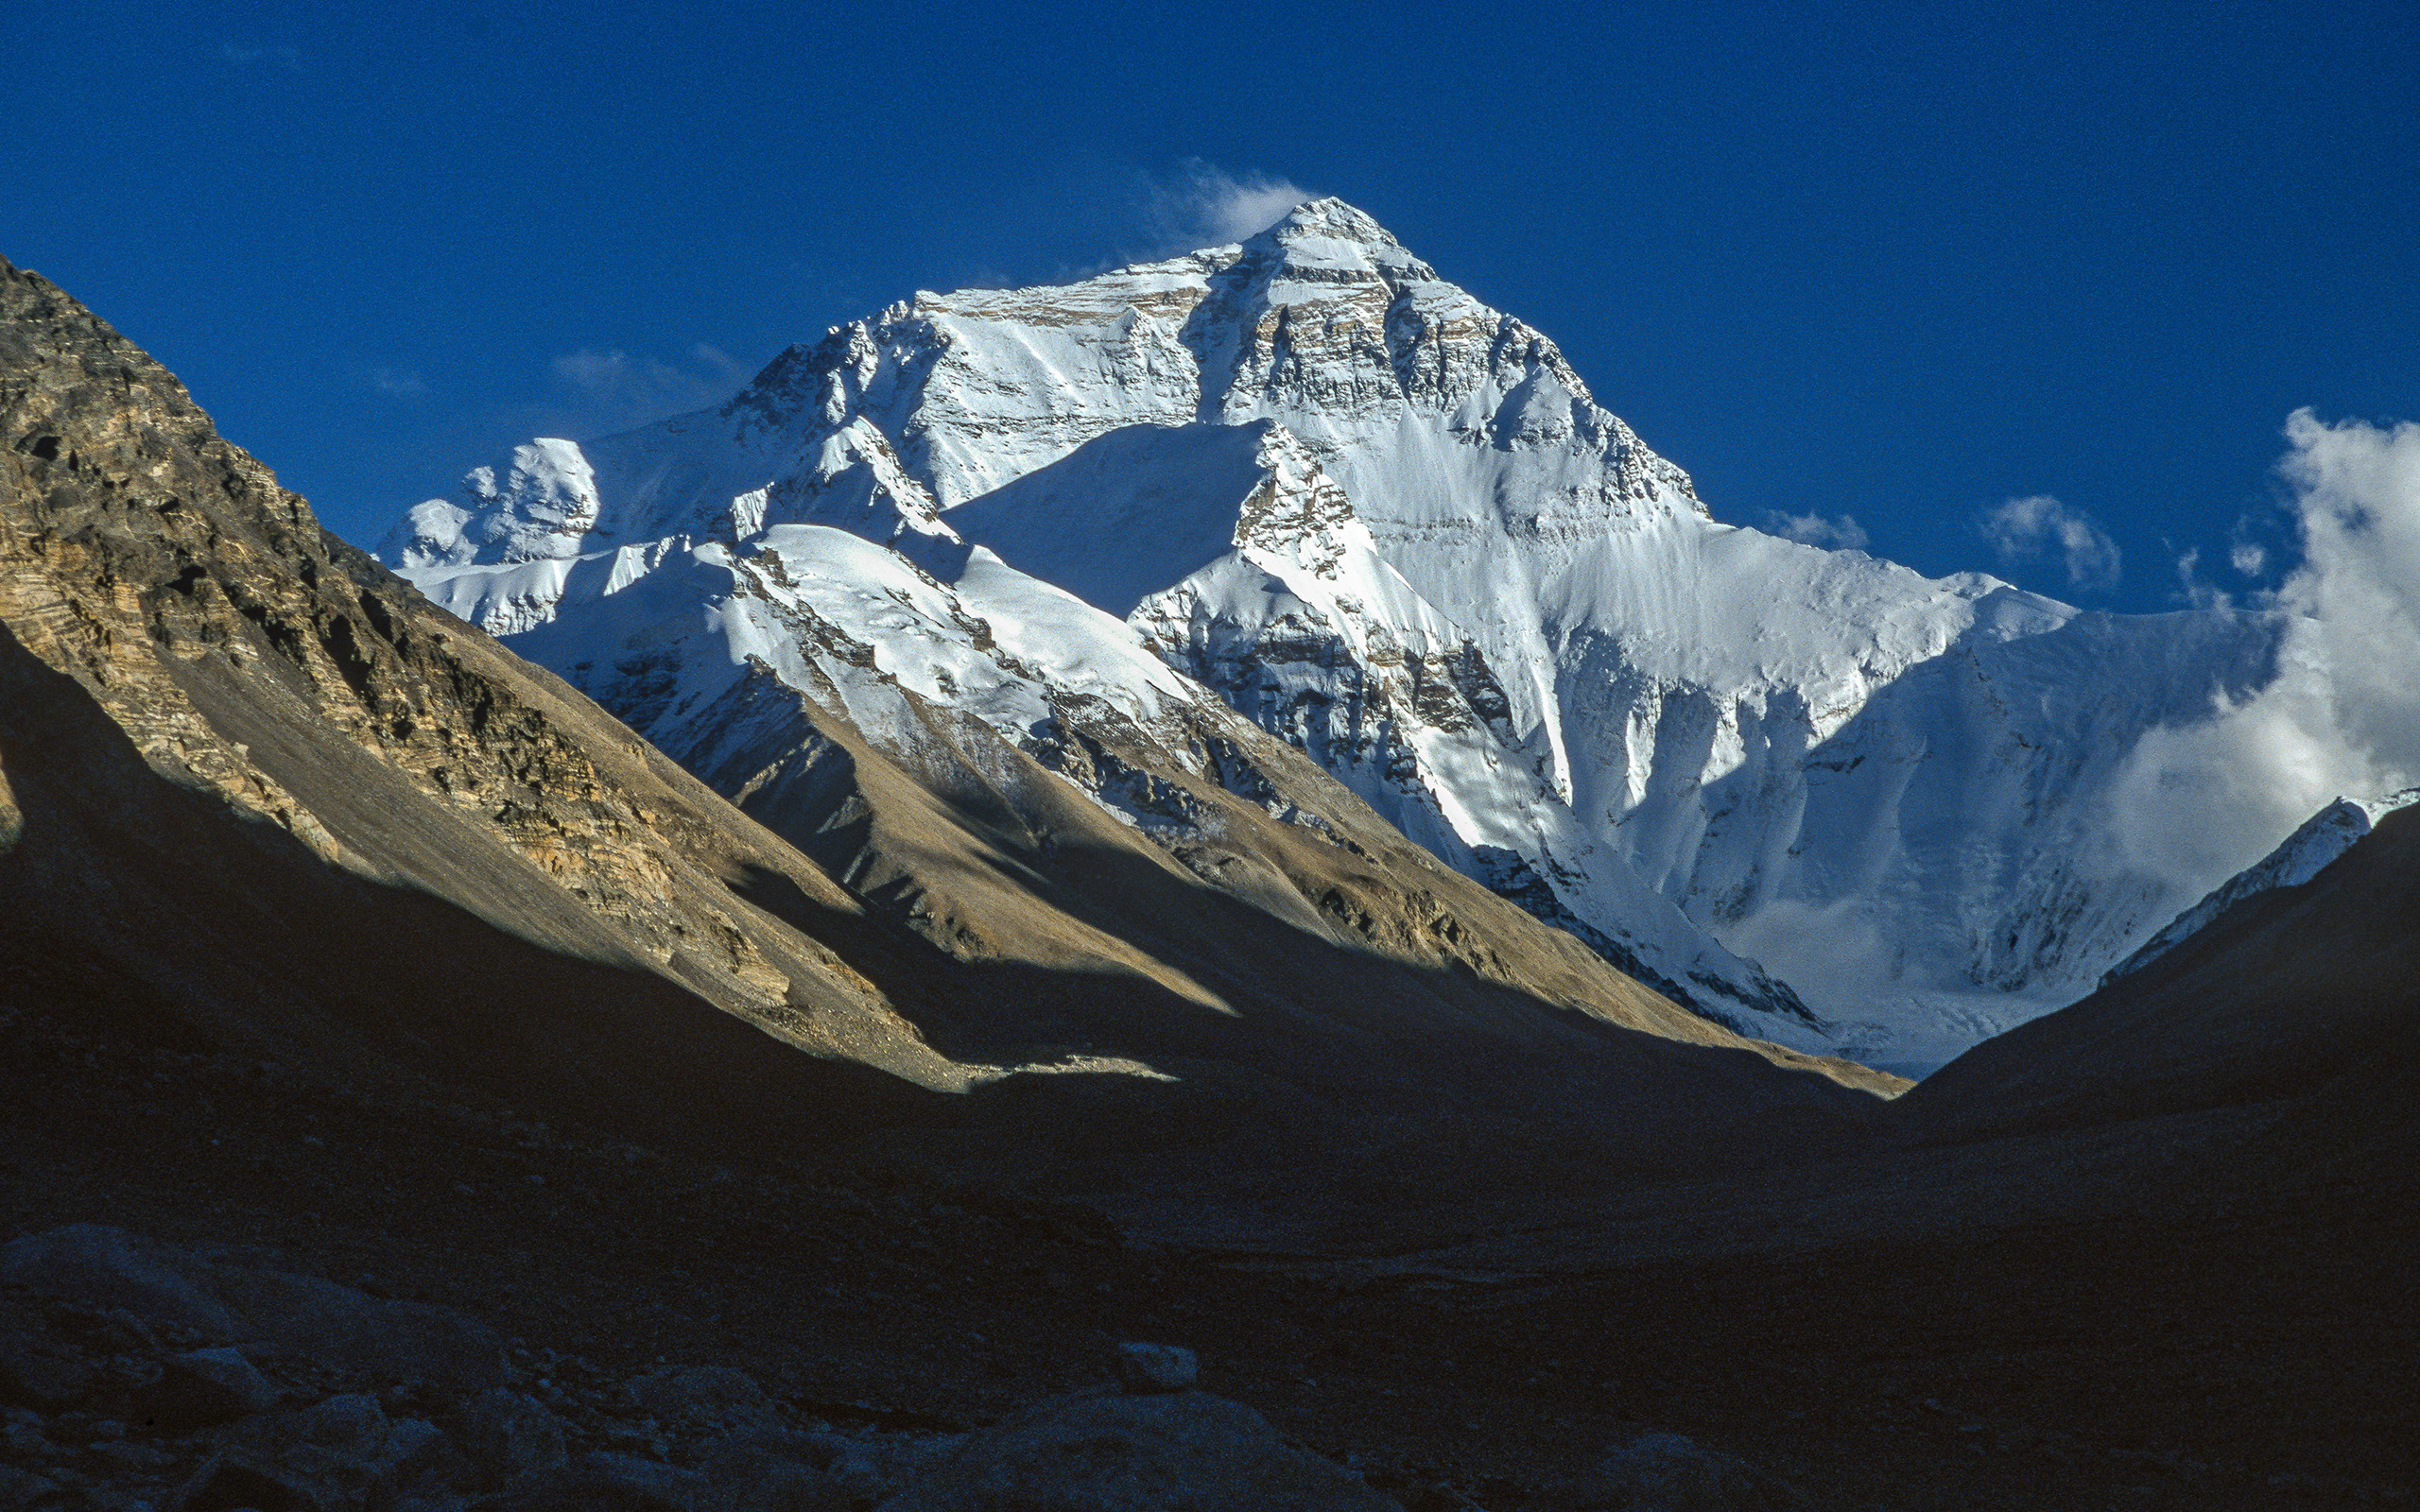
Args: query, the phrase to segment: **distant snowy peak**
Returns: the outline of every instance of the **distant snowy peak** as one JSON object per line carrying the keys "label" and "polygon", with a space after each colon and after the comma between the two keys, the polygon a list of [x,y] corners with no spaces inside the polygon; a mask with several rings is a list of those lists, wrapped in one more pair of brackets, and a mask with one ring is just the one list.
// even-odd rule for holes
{"label": "distant snowy peak", "polygon": [[955,541],[924,486],[905,471],[886,437],[861,417],[782,438],[785,444],[752,453],[746,432],[694,437],[691,416],[657,427],[582,444],[544,438],[517,446],[504,465],[480,467],[466,474],[455,500],[432,499],[413,507],[379,548],[385,559],[412,570],[573,559],[643,541],[680,536],[737,541],[776,524],[829,524],[883,542],[912,535]]}
{"label": "distant snowy peak", "polygon": [[2366,835],[2385,815],[2420,802],[2420,788],[2410,788],[2377,799],[2339,799],[2308,818],[2260,862],[2235,876],[2175,919],[2100,979],[2101,988],[2140,971],[2185,943],[2237,903],[2263,892],[2306,885]]}
{"label": "distant snowy peak", "polygon": [[516,447],[502,466],[480,466],[464,475],[456,500],[431,499],[414,507],[380,545],[380,555],[392,564],[408,569],[527,560],[574,555],[597,524],[598,499],[594,469],[576,442],[542,438]]}

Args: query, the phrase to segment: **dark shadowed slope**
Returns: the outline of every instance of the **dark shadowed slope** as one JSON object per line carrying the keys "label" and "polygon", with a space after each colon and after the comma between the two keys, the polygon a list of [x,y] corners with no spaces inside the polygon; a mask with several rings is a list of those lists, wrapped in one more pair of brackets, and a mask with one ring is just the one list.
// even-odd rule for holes
{"label": "dark shadowed slope", "polygon": [[2073,1126],[2259,1102],[2340,1106],[2368,1101],[2360,1087],[2407,1103],[2413,1095],[2413,1031],[2420,1026],[2420,811],[2387,816],[2372,833],[2306,885],[2258,894],[2238,903],[2169,954],[2070,1006],[1983,1043],[1927,1079],[1893,1110],[1910,1125],[1936,1139]]}
{"label": "dark shadowed slope", "polygon": [[[392,1073],[412,1062],[503,1077],[557,1068],[564,1084],[630,1094],[634,1076],[651,1083],[647,1107],[706,1094],[744,1108],[750,1077],[880,1067],[900,1091],[954,1085],[955,1074],[833,951],[735,897],[731,883],[765,878],[843,917],[855,907],[826,878],[597,711],[444,615],[317,526],[304,504],[216,434],[172,377],[39,276],[0,267],[0,610],[1,915],[16,950],[79,950],[164,995],[206,1033]],[[768,1057],[769,1034],[812,1054]]]}

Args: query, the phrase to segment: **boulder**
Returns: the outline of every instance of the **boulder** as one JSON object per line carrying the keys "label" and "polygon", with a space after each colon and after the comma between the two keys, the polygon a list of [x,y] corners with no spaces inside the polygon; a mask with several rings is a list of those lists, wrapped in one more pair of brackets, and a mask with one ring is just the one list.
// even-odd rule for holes
{"label": "boulder", "polygon": [[317,1278],[230,1265],[216,1271],[216,1287],[250,1336],[267,1340],[293,1353],[357,1374],[424,1382],[458,1389],[477,1388],[501,1381],[504,1372],[501,1339],[484,1325],[452,1310],[423,1303],[382,1298]]}
{"label": "boulder", "polygon": [[60,1495],[61,1488],[57,1482],[29,1470],[0,1463],[0,1507],[33,1507]]}
{"label": "boulder", "polygon": [[136,1424],[151,1431],[174,1434],[219,1424],[270,1410],[277,1404],[278,1392],[241,1352],[230,1347],[182,1352],[163,1360],[160,1379],[135,1393],[129,1415]]}
{"label": "boulder", "polygon": [[371,1488],[371,1503],[394,1503],[400,1498],[424,1503],[453,1492],[473,1489],[477,1482],[476,1470],[447,1435],[433,1424],[415,1418],[394,1421],[376,1467]]}
{"label": "boulder", "polygon": [[1129,1341],[1116,1347],[1116,1366],[1121,1384],[1130,1392],[1148,1393],[1184,1390],[1195,1384],[1199,1372],[1197,1357],[1191,1349],[1174,1346]]}
{"label": "boulder", "polygon": [[15,1240],[0,1248],[0,1280],[96,1311],[122,1309],[143,1329],[173,1324],[217,1342],[256,1341],[351,1372],[474,1389],[502,1380],[501,1342],[491,1330],[463,1314],[426,1304],[379,1298],[323,1280],[238,1263],[219,1263],[102,1225],[76,1225]]}
{"label": "boulder", "polygon": [[590,1452],[569,1461],[509,1493],[481,1503],[486,1512],[702,1512],[707,1487],[705,1476],[652,1461],[606,1452]]}
{"label": "boulder", "polygon": [[728,1366],[700,1366],[656,1371],[631,1380],[624,1390],[634,1407],[662,1421],[723,1433],[766,1432],[778,1430],[783,1423],[771,1401],[755,1381],[744,1372]]}
{"label": "boulder", "polygon": [[[359,1393],[332,1397],[307,1409],[257,1416],[228,1431],[213,1479],[203,1480],[202,1499],[259,1493],[273,1486],[287,1506],[356,1507],[374,1495],[389,1503],[404,1492],[419,1497],[467,1484],[474,1478],[469,1465],[439,1429],[423,1419],[389,1420],[375,1399]],[[217,1503],[227,1507],[252,1505],[278,1512],[259,1500]],[[211,1512],[208,1506],[189,1505],[183,1512]]]}
{"label": "boulder", "polygon": [[390,1424],[377,1400],[366,1394],[351,1393],[331,1397],[311,1407],[286,1414],[260,1427],[272,1440],[294,1446],[308,1446],[346,1460],[374,1460],[383,1449]]}
{"label": "boulder", "polygon": [[43,1338],[21,1332],[0,1333],[0,1403],[54,1412],[76,1405],[88,1396],[95,1381],[96,1369],[91,1362]]}
{"label": "boulder", "polygon": [[837,1483],[858,1505],[877,1503],[913,1479],[918,1472],[956,1450],[965,1440],[966,1435],[861,1435],[821,1431],[798,1435],[807,1461]]}
{"label": "boulder", "polygon": [[19,1238],[0,1247],[0,1281],[97,1311],[123,1308],[150,1329],[172,1324],[224,1342],[235,1336],[236,1319],[204,1284],[208,1268],[189,1256],[122,1230],[101,1225],[78,1224]]}
{"label": "boulder", "polygon": [[1575,1504],[1588,1512],[1783,1512],[1805,1505],[1805,1499],[1791,1487],[1733,1456],[1704,1449],[1684,1435],[1652,1433],[1613,1450],[1581,1481]]}
{"label": "boulder", "polygon": [[700,1512],[852,1512],[863,1502],[870,1502],[863,1477],[853,1478],[846,1473],[853,1467],[834,1450],[830,1435],[786,1432],[737,1435],[721,1441],[700,1467],[709,1486]]}
{"label": "boulder", "polygon": [[882,1504],[882,1512],[1150,1512],[1182,1505],[1193,1512],[1258,1512],[1287,1506],[1300,1512],[1401,1512],[1400,1506],[1334,1462],[1285,1444],[1268,1419],[1246,1406],[1201,1392],[1064,1398],[969,1435]]}
{"label": "boulder", "polygon": [[477,1470],[482,1483],[493,1487],[508,1486],[558,1469],[567,1461],[564,1419],[531,1398],[495,1386],[472,1399],[451,1420],[457,1444]]}
{"label": "boulder", "polygon": [[320,1512],[324,1504],[314,1490],[301,1479],[273,1466],[259,1466],[237,1454],[222,1451],[207,1459],[166,1502],[162,1512],[236,1512],[247,1507],[259,1512]]}
{"label": "boulder", "polygon": [[0,1415],[0,1462],[30,1462],[55,1448],[46,1432],[47,1426],[40,1414],[21,1408],[9,1408]]}

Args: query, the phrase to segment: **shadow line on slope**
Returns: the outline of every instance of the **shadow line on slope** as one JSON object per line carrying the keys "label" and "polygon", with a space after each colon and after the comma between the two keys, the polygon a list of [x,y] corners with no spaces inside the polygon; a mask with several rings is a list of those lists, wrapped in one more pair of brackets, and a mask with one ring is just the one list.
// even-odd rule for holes
{"label": "shadow line on slope", "polygon": [[939,1099],[884,1072],[800,1053],[658,975],[535,944],[419,888],[383,885],[323,859],[289,833],[160,775],[75,679],[46,665],[0,625],[0,761],[23,826],[0,862],[0,952],[19,970],[51,959],[81,973],[108,962],[189,1028],[228,1050],[309,1064],[342,1080],[466,1083],[517,1102],[534,1100],[603,1128],[632,1125],[689,1143],[825,1137]]}

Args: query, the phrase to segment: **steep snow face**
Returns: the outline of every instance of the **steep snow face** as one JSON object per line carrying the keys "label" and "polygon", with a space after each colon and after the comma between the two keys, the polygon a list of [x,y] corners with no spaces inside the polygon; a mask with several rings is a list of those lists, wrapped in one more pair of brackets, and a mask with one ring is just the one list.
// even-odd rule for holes
{"label": "steep snow face", "polygon": [[1856,552],[1825,552],[1713,522],[1683,474],[1601,407],[1546,336],[1443,281],[1364,214],[1322,199],[1249,241],[1054,287],[924,295],[785,352],[730,404],[583,446],[540,440],[409,514],[386,557],[466,616],[506,634],[577,615],[720,542],[736,559],[772,527],[830,524],[893,546],[941,584],[1013,568],[1129,622],[1144,648],[1310,754],[1434,852],[1728,1022],[1916,1071],[2083,991],[2180,901],[2109,839],[2115,769],[2147,730],[2200,722],[2273,677],[2280,622],[2256,615],[2093,616],[1976,574],[1934,580]]}
{"label": "steep snow face", "polygon": [[2103,988],[2140,970],[2177,948],[2238,902],[2269,890],[2303,885],[2360,840],[2387,814],[2420,801],[2420,787],[2372,799],[2339,799],[2313,815],[2259,862],[2232,878],[2174,919],[2100,979]]}
{"label": "steep snow face", "polygon": [[547,622],[515,636],[515,647],[557,670],[652,738],[668,737],[756,665],[835,708],[871,739],[907,755],[920,727],[911,699],[963,712],[1021,741],[1050,722],[1058,706],[1096,701],[1136,724],[1158,723],[1166,705],[1202,702],[1201,691],[1143,649],[1129,627],[1066,593],[1007,567],[982,547],[965,553],[959,583],[944,586],[895,551],[830,526],[781,524],[752,534],[744,544],[674,540],[575,561],[474,566],[433,580],[439,603],[468,619],[511,613],[536,595],[526,589],[540,567],[556,589]]}

